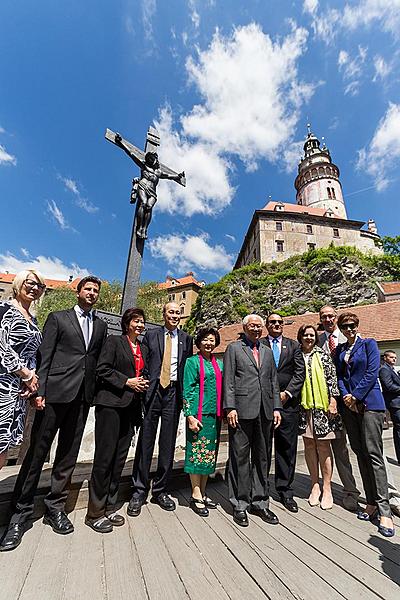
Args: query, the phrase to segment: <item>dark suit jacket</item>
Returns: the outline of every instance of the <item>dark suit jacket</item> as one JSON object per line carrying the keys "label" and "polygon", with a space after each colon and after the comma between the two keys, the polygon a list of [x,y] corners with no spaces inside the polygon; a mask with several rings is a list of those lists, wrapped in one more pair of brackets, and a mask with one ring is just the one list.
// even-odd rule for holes
{"label": "dark suit jacket", "polygon": [[379,374],[380,381],[382,386],[382,390],[386,405],[387,408],[400,408],[400,376],[395,370],[385,363],[384,363],[380,369]]}
{"label": "dark suit jacket", "polygon": [[[97,377],[97,392],[94,401],[94,405],[99,405],[117,408],[123,408],[128,406],[134,402],[136,410],[136,417],[135,422],[140,423],[141,417],[141,405],[143,400],[144,394],[136,392],[125,385],[128,378],[136,377],[136,367],[131,348],[126,335],[110,335],[107,339],[104,345],[99,358],[96,371]],[[145,352],[141,344],[142,356],[145,363],[146,361]],[[145,366],[141,374],[146,377]]]}
{"label": "dark suit jacket", "polygon": [[83,382],[86,402],[92,402],[95,391],[96,364],[107,335],[107,324],[94,314],[93,321],[93,332],[89,346],[86,350],[82,331],[74,308],[50,313],[46,321],[43,332],[43,339],[38,351],[38,368],[39,386],[38,395],[45,396],[47,403],[68,403],[74,401]]}
{"label": "dark suit jacket", "polygon": [[239,419],[256,419],[263,407],[266,418],[272,420],[274,410],[282,408],[279,394],[279,386],[275,364],[271,350],[264,343],[259,345],[259,358],[260,366],[258,367],[250,348],[243,339],[241,339],[228,345],[224,355],[223,400],[223,405],[225,410],[237,409]]}
{"label": "dark suit jacket", "polygon": [[[277,373],[280,391],[288,391],[292,396],[281,406],[285,410],[299,410],[300,402],[300,394],[306,376],[305,365],[300,346],[298,342],[289,338],[282,336],[281,352],[279,362],[277,369]],[[269,337],[260,339],[261,342],[270,347]]]}
{"label": "dark suit jacket", "polygon": [[358,338],[355,343],[347,364],[344,359],[347,348],[347,343],[338,345],[335,355],[339,389],[342,396],[350,393],[359,401],[363,403],[367,410],[385,410],[385,405],[382,393],[379,385],[378,378],[380,359],[379,349],[375,340],[371,338]]}
{"label": "dark suit jacket", "polygon": [[[161,371],[165,338],[164,327],[159,327],[146,332],[142,342],[141,347],[145,353],[146,357],[148,378],[150,382],[145,398],[145,405],[148,405],[152,400],[158,388]],[[182,406],[182,394],[184,367],[186,359],[193,354],[193,341],[192,337],[182,330],[178,330],[178,366],[176,396],[179,405]]]}

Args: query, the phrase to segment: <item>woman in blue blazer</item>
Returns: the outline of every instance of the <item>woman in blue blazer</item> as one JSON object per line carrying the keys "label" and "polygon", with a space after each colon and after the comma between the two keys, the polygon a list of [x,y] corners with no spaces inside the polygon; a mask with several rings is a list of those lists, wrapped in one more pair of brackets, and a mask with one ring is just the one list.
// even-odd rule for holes
{"label": "woman in blue blazer", "polygon": [[367,502],[366,510],[358,513],[358,519],[371,520],[379,516],[379,532],[386,537],[394,536],[394,527],[388,497],[388,487],[386,471],[384,464],[382,434],[385,411],[385,404],[378,380],[380,361],[379,349],[375,340],[370,338],[363,339],[358,333],[359,320],[356,314],[349,312],[341,314],[338,319],[338,326],[347,339],[346,343],[337,345],[336,362],[339,387],[343,403],[342,413],[351,447],[356,455]]}

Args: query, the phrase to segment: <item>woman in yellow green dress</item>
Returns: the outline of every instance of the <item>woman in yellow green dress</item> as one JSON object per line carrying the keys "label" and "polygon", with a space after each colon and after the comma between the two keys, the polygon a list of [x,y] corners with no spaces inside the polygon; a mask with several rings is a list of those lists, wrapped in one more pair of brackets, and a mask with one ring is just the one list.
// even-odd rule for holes
{"label": "woman in yellow green dress", "polygon": [[223,416],[222,405],[222,361],[216,359],[212,354],[215,347],[219,345],[220,341],[218,330],[212,327],[205,327],[198,332],[195,341],[199,353],[186,360],[184,373],[183,396],[184,401],[183,408],[187,420],[186,431],[186,449],[184,471],[190,474],[192,493],[189,506],[200,516],[208,516],[210,508],[216,508],[217,504],[208,498],[205,491],[208,475],[215,472],[218,447],[220,424]]}

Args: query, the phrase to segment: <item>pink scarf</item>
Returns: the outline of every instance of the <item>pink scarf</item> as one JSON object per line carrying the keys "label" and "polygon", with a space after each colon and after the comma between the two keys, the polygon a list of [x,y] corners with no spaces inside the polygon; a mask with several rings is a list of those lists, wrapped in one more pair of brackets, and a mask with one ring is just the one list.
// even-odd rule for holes
{"label": "pink scarf", "polygon": [[[215,374],[216,380],[217,402],[217,417],[221,419],[223,415],[222,408],[222,374],[217,362],[214,356],[212,356],[211,361]],[[201,423],[202,417],[202,413],[204,393],[204,385],[205,377],[204,360],[203,356],[199,353],[200,368],[199,397],[199,405],[197,418]]]}

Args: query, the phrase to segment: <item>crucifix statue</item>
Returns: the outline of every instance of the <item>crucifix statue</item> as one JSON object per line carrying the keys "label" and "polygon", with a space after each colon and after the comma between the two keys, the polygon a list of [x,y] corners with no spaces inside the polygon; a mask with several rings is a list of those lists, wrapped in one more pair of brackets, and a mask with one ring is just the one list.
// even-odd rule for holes
{"label": "crucifix statue", "polygon": [[168,167],[159,163],[157,149],[160,144],[160,139],[157,129],[149,127],[146,140],[145,151],[141,150],[126,140],[119,134],[107,129],[105,135],[106,139],[123,149],[140,169],[140,177],[133,179],[130,202],[136,204],[136,208],[132,232],[130,250],[126,271],[121,311],[136,304],[137,293],[140,281],[141,264],[143,256],[144,242],[147,237],[148,227],[152,217],[152,211],[157,199],[157,186],[160,179],[167,179],[175,181],[185,187],[186,181],[184,172],[177,173]]}

